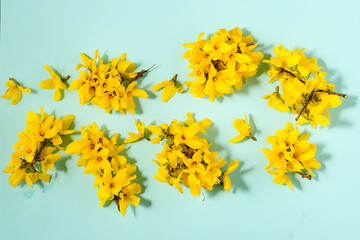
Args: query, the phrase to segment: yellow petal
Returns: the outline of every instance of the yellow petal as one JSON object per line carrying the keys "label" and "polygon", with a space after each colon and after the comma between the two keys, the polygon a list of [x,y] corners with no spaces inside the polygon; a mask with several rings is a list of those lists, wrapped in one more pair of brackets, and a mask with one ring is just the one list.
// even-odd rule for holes
{"label": "yellow petal", "polygon": [[54,89],[55,87],[54,80],[52,79],[47,79],[45,80],[40,82],[39,85],[41,88],[46,89]]}
{"label": "yellow petal", "polygon": [[239,142],[240,141],[244,138],[246,137],[243,135],[239,135],[229,140],[228,142],[233,143]]}
{"label": "yellow petal", "polygon": [[165,86],[165,87],[162,92],[161,95],[162,101],[165,102],[169,101],[174,95],[176,91],[174,85],[168,84],[170,85]]}
{"label": "yellow petal", "polygon": [[10,103],[13,105],[17,104],[21,99],[22,95],[22,93],[20,89],[13,89],[12,92],[12,97]]}
{"label": "yellow petal", "polygon": [[54,101],[58,101],[61,100],[61,96],[60,89],[58,88],[56,88],[54,94],[53,95],[53,99]]}
{"label": "yellow petal", "polygon": [[164,81],[163,81],[154,85],[152,88],[153,91],[157,91],[163,88],[167,85],[168,80]]}

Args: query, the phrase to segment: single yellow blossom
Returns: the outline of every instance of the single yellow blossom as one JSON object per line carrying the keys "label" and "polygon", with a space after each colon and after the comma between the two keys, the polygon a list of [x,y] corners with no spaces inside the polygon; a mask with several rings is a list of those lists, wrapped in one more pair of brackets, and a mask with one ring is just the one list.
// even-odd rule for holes
{"label": "single yellow blossom", "polygon": [[136,118],[135,121],[135,125],[138,131],[138,134],[129,132],[128,133],[130,137],[125,140],[124,143],[129,143],[145,138],[145,131],[146,127],[144,122],[144,120],[142,124],[137,122]]}
{"label": "single yellow blossom", "polygon": [[137,183],[132,183],[122,189],[119,195],[119,207],[121,212],[124,217],[125,215],[125,214],[130,202],[133,206],[137,207],[140,201],[140,198],[136,196],[135,195],[135,194],[139,194],[141,191],[141,186]]}
{"label": "single yellow blossom", "polygon": [[239,164],[238,160],[234,160],[230,163],[229,164],[227,170],[223,172],[224,185],[224,189],[230,192],[231,186],[231,180],[229,176],[228,175],[236,169],[239,165]]}
{"label": "single yellow blossom", "polygon": [[177,74],[175,74],[173,78],[170,81],[167,79],[164,81],[154,85],[152,88],[153,91],[158,91],[163,88],[163,90],[161,94],[161,97],[164,103],[168,101],[174,96],[175,92],[182,93],[183,91],[183,87],[177,80]]}
{"label": "single yellow blossom", "polygon": [[[54,96],[53,94],[53,99],[54,101],[58,101],[61,100],[61,94],[60,89],[64,90],[68,88],[67,87],[66,85],[61,78],[61,77],[56,74],[49,66],[50,65],[44,65],[45,69],[48,71],[51,76],[51,78],[45,80],[39,83],[39,86],[44,89],[55,89]],[[69,78],[69,76],[67,76],[64,80]]]}
{"label": "single yellow blossom", "polygon": [[5,94],[1,96],[1,97],[5,99],[10,99],[11,97],[10,103],[13,105],[17,104],[21,99],[22,97],[22,92],[30,93],[31,91],[30,89],[25,87],[26,88],[21,87],[14,78],[9,78],[9,79],[6,83],[6,87],[8,87],[8,88]]}
{"label": "single yellow blossom", "polygon": [[240,135],[233,138],[228,141],[232,143],[238,142],[245,138],[246,137],[248,137],[256,141],[256,138],[253,136],[251,136],[251,128],[249,124],[247,116],[244,113],[245,121],[241,119],[235,119],[233,120],[233,124],[235,128],[239,133]]}

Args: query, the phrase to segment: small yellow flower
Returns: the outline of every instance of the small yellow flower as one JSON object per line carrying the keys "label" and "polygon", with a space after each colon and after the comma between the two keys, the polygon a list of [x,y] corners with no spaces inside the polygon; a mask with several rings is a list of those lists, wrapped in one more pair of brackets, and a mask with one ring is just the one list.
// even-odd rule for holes
{"label": "small yellow flower", "polygon": [[138,134],[129,132],[128,133],[130,137],[125,140],[124,143],[129,143],[134,142],[141,139],[145,138],[145,131],[146,127],[144,122],[143,120],[142,124],[137,122],[136,118],[135,121],[135,125],[138,131]]}
{"label": "small yellow flower", "polygon": [[140,199],[139,197],[135,196],[135,194],[139,194],[141,191],[142,190],[140,185],[137,183],[132,183],[127,186],[121,189],[121,193],[119,195],[119,207],[120,211],[125,218],[125,213],[130,202],[134,207],[138,206]]}
{"label": "small yellow flower", "polygon": [[228,175],[235,170],[239,165],[239,164],[238,160],[233,160],[228,166],[227,170],[223,172],[224,185],[224,189],[230,192],[231,186],[231,180],[229,176]]}
{"label": "small yellow flower", "polygon": [[[63,81],[49,66],[50,65],[44,65],[45,69],[48,71],[52,78],[50,78],[40,82],[39,85],[41,88],[46,89],[55,89],[54,95],[53,96],[53,100],[56,101],[57,101],[61,100],[61,96],[60,89],[64,90],[68,88],[67,87],[65,83]],[[65,78],[67,78],[66,81],[69,77],[69,76]]]}
{"label": "small yellow flower", "polygon": [[175,74],[173,78],[169,81],[168,79],[153,86],[152,89],[154,91],[158,91],[163,88],[163,90],[161,94],[161,97],[164,103],[168,101],[174,96],[175,92],[182,93],[183,91],[183,87],[177,80],[177,74]]}
{"label": "small yellow flower", "polygon": [[32,91],[28,88],[24,88],[19,85],[14,78],[9,78],[9,79],[6,83],[6,87],[8,87],[8,88],[5,94],[1,96],[2,98],[7,99],[11,99],[10,103],[13,105],[17,104],[21,99],[22,97],[22,92],[30,93]]}
{"label": "small yellow flower", "polygon": [[244,113],[245,119],[245,121],[241,119],[235,119],[233,120],[233,124],[236,130],[241,134],[229,140],[229,142],[233,143],[238,142],[245,138],[245,137],[249,137],[255,141],[256,141],[256,138],[252,136],[251,135],[251,128],[249,124],[247,116]]}

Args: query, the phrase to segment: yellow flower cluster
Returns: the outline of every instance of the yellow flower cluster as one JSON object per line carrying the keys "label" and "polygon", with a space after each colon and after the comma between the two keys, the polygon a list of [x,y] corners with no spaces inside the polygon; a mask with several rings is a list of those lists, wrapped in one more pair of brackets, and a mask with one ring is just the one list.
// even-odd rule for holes
{"label": "yellow flower cluster", "polygon": [[281,90],[277,85],[276,91],[262,97],[268,99],[268,105],[281,112],[289,111],[297,115],[296,121],[298,125],[309,122],[313,128],[318,125],[325,126],[330,124],[330,115],[327,108],[333,108],[339,106],[342,101],[340,97],[348,98],[346,95],[334,92],[334,84],[330,83],[324,80],[325,72],[319,70],[322,68],[318,66],[316,58],[309,58],[302,52],[304,49],[289,51],[281,45],[273,48],[276,57],[264,61],[272,65],[268,73],[271,78],[270,83],[278,79],[281,85]]}
{"label": "yellow flower cluster", "polygon": [[281,185],[286,184],[292,189],[292,182],[286,174],[289,172],[294,172],[300,175],[304,178],[312,179],[313,175],[312,169],[317,169],[321,167],[321,165],[315,158],[316,148],[316,144],[311,144],[307,141],[309,134],[307,133],[301,135],[299,130],[294,128],[292,124],[288,122],[284,129],[277,130],[275,136],[270,136],[266,139],[272,146],[271,150],[264,148],[261,150],[265,153],[266,157],[269,161],[269,165],[265,167],[268,173],[275,175],[273,181]]}
{"label": "yellow flower cluster", "polygon": [[92,125],[82,126],[81,129],[81,138],[71,143],[66,149],[66,153],[71,154],[81,155],[77,164],[79,167],[84,165],[84,173],[87,174],[91,173],[95,177],[94,188],[98,188],[97,195],[100,200],[100,206],[102,207],[107,200],[115,200],[119,211],[125,216],[126,211],[130,203],[135,206],[139,205],[140,198],[135,195],[141,192],[141,186],[137,183],[132,182],[137,176],[132,174],[136,171],[136,165],[128,163],[126,158],[118,153],[125,149],[125,144],[118,146],[117,144],[118,134],[114,134],[112,138],[108,139],[104,134],[106,130],[100,131],[95,121]]}
{"label": "yellow flower cluster", "polygon": [[8,88],[5,94],[1,96],[2,98],[7,99],[11,99],[10,102],[13,105],[17,104],[20,101],[22,97],[22,92],[30,93],[32,91],[28,88],[20,86],[14,78],[9,78],[9,79],[5,84]]}
{"label": "yellow flower cluster", "polygon": [[243,84],[247,82],[247,78],[256,74],[259,63],[264,55],[260,52],[254,52],[253,50],[257,45],[254,41],[252,35],[244,36],[240,28],[236,27],[228,32],[226,29],[221,29],[212,36],[210,40],[201,38],[205,33],[200,33],[196,42],[183,44],[184,48],[192,48],[184,53],[183,58],[189,58],[189,68],[194,70],[188,76],[197,78],[193,81],[188,81],[184,84],[190,88],[189,93],[192,93],[194,97],[202,97],[206,96],[214,103],[215,97],[224,96],[224,94],[230,94],[234,92],[233,86],[239,91],[242,88]]}
{"label": "yellow flower cluster", "polygon": [[179,122],[175,119],[170,125],[162,124],[158,126],[151,125],[147,127],[156,137],[150,140],[156,144],[164,140],[164,148],[159,154],[155,154],[158,160],[153,160],[159,167],[155,179],[161,182],[166,182],[178,189],[180,193],[183,193],[182,183],[189,188],[193,196],[197,196],[201,194],[201,188],[208,190],[212,190],[214,184],[222,184],[225,190],[230,191],[231,185],[231,181],[228,175],[237,168],[239,164],[237,160],[232,161],[228,166],[226,171],[221,170],[226,164],[224,158],[219,158],[217,152],[210,152],[210,145],[205,138],[198,135],[200,133],[205,133],[207,128],[213,122],[208,118],[196,123],[191,113],[187,114],[188,119],[183,122]]}
{"label": "yellow flower cluster", "polygon": [[58,150],[64,150],[64,147],[59,146],[63,143],[62,136],[74,133],[74,130],[68,130],[75,117],[74,115],[67,115],[61,119],[44,113],[42,106],[40,115],[32,111],[27,112],[27,116],[26,127],[24,131],[18,133],[19,141],[14,144],[15,151],[11,154],[12,159],[3,172],[12,174],[9,177],[9,182],[14,188],[24,179],[29,186],[31,186],[40,179],[41,180],[48,182],[50,181],[50,176],[47,172],[49,168],[53,172],[54,161],[55,162],[62,157]]}
{"label": "yellow flower cluster", "polygon": [[151,69],[143,70],[139,72],[133,72],[136,68],[136,64],[125,60],[126,54],[124,53],[118,58],[113,58],[111,62],[104,63],[97,49],[93,60],[81,52],[81,57],[84,64],[78,64],[76,70],[77,70],[83,67],[87,70],[81,70],[79,79],[75,79],[70,85],[69,90],[78,90],[80,104],[90,103],[98,106],[103,109],[108,113],[113,110],[118,111],[125,115],[128,112],[134,114],[136,105],[135,106],[134,97],[147,98],[148,94],[143,90],[135,87],[138,82],[136,81]]}

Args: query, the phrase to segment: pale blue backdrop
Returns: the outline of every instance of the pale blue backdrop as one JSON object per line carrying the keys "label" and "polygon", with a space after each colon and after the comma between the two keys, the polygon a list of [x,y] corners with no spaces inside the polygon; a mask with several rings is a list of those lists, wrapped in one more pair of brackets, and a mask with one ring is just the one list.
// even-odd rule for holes
{"label": "pale blue backdrop", "polygon": [[[69,114],[76,114],[75,129],[94,121],[112,133],[119,132],[124,139],[129,131],[134,131],[134,118],[145,119],[147,124],[169,122],[175,118],[184,120],[187,112],[195,113],[197,119],[208,117],[214,122],[206,136],[214,143],[214,149],[228,160],[239,159],[242,167],[232,174],[233,186],[230,194],[224,191],[204,192],[205,201],[200,201],[187,191],[182,195],[174,188],[153,179],[157,168],[151,160],[162,146],[139,141],[127,149],[128,157],[140,167],[140,182],[145,190],[139,207],[129,209],[124,219],[114,205],[101,209],[93,185],[93,176],[83,174],[83,169],[76,166],[77,156],[66,156],[58,162],[50,184],[13,188],[8,183],[8,174],[0,173],[0,240],[24,239],[239,239],[359,239],[360,210],[359,175],[360,162],[359,145],[359,52],[360,22],[358,1],[223,1],[63,1],[35,0],[31,1],[3,0],[1,4],[1,24],[0,93],[5,93],[5,82],[10,76],[34,90],[32,94],[24,94],[21,102],[14,106],[4,99],[0,100],[1,117],[0,122],[0,169],[4,169],[9,161],[13,143],[18,140],[16,134],[24,129],[27,110],[39,112],[40,106],[59,117]],[[272,183],[272,177],[263,169],[268,163],[260,149],[269,146],[264,139],[296,117],[270,108],[261,97],[275,89],[269,83],[267,73],[251,78],[242,91],[214,103],[206,99],[196,99],[188,94],[177,95],[166,104],[162,103],[159,93],[151,94],[151,98],[140,100],[139,112],[133,115],[107,114],[96,106],[78,104],[77,92],[66,91],[64,101],[52,102],[53,91],[40,89],[37,83],[49,77],[43,65],[48,64],[63,74],[70,74],[72,80],[80,74],[74,70],[80,60],[80,51],[92,56],[97,48],[111,59],[126,51],[129,60],[137,62],[142,70],[156,63],[157,67],[144,78],[139,86],[151,93],[151,86],[178,73],[180,81],[188,80],[188,61],[181,58],[184,51],[182,43],[195,41],[200,31],[211,35],[220,28],[232,29],[235,25],[253,35],[264,53],[272,55],[272,47],[280,43],[289,48],[306,48],[305,54],[316,57],[329,74],[327,80],[335,83],[337,91],[346,93],[350,96],[341,106],[330,111],[332,117],[330,126],[313,129],[301,126],[300,130],[310,132],[310,141],[318,145],[317,159],[322,163],[322,168],[316,172],[316,177],[311,181],[297,177],[294,190]],[[257,142],[247,141],[236,144],[227,143],[236,133],[232,125],[232,118],[241,118],[247,113],[256,129]]]}

